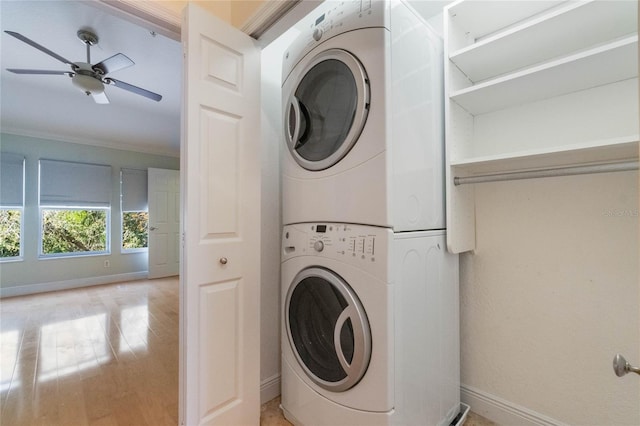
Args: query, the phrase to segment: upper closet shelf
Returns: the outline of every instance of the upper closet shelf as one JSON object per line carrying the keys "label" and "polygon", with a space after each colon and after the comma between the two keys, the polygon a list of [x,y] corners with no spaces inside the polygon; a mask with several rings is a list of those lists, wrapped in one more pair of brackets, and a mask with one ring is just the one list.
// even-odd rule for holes
{"label": "upper closet shelf", "polygon": [[558,6],[558,0],[532,0],[510,1],[467,1],[461,0],[447,7],[451,21],[467,35],[468,44],[503,29],[508,26],[551,8]]}
{"label": "upper closet shelf", "polygon": [[477,85],[450,93],[450,98],[474,116],[525,103],[533,102],[631,78],[636,78],[638,74],[638,36],[635,35],[536,66],[484,82]]}
{"label": "upper closet shelf", "polygon": [[[450,54],[451,61],[456,64],[471,81],[475,83],[529,66],[541,62],[594,46],[605,40],[614,40],[637,32],[637,1],[589,1],[587,2],[571,2],[544,12],[533,18],[507,28],[475,42]],[[617,25],[609,25],[613,21]]]}

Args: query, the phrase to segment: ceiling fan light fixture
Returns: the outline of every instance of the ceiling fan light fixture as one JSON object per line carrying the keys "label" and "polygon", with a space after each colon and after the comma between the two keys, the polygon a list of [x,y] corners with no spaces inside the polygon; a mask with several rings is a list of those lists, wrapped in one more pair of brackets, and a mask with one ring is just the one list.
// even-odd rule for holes
{"label": "ceiling fan light fixture", "polygon": [[104,92],[104,84],[99,80],[91,76],[76,73],[72,78],[72,84],[88,95],[93,94],[99,94]]}

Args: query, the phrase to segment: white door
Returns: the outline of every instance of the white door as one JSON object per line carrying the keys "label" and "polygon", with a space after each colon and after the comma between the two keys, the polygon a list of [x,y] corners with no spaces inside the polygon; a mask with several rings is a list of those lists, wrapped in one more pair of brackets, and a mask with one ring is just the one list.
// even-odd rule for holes
{"label": "white door", "polygon": [[179,275],[179,266],[180,216],[179,211],[180,201],[179,197],[180,189],[179,179],[180,171],[174,170],[148,168],[148,175],[149,234],[148,239],[148,278],[156,278]]}
{"label": "white door", "polygon": [[180,405],[181,423],[187,425],[257,425],[259,421],[260,286],[259,278],[260,216],[260,52],[251,38],[190,3],[184,11],[182,30],[183,48],[185,52],[183,134],[181,156],[184,238],[181,268],[181,374]]}

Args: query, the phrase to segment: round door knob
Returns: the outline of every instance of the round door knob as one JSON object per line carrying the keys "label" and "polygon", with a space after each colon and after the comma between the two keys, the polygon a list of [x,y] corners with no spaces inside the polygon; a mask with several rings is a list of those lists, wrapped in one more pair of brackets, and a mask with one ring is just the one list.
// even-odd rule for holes
{"label": "round door knob", "polygon": [[635,367],[630,365],[627,361],[621,354],[617,354],[614,358],[613,363],[613,368],[615,373],[618,377],[622,377],[628,373],[632,372],[640,375],[640,368]]}
{"label": "round door knob", "polygon": [[225,257],[221,257],[219,260],[220,264],[225,265],[228,263],[228,259]]}
{"label": "round door knob", "polygon": [[319,252],[323,251],[324,247],[324,245],[323,241],[316,241],[314,244],[314,249],[318,252]]}

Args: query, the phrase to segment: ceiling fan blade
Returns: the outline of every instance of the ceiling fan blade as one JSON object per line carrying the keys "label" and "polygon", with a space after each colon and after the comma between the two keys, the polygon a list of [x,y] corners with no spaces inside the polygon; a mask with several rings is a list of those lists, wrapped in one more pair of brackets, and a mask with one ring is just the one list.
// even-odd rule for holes
{"label": "ceiling fan blade", "polygon": [[103,75],[120,70],[126,68],[135,64],[132,60],[122,53],[119,53],[108,58],[99,63],[95,64],[92,68],[97,71],[100,71]]}
{"label": "ceiling fan blade", "polygon": [[153,92],[141,88],[112,78],[106,78],[105,82],[109,84],[114,84],[115,86],[131,92],[142,96],[146,97],[155,101],[160,101],[162,98],[162,96]]}
{"label": "ceiling fan blade", "polygon": [[66,64],[73,66],[73,63],[67,59],[57,54],[41,45],[26,37],[16,32],[6,30],[5,33],[6,33],[22,41],[43,52]]}
{"label": "ceiling fan blade", "polygon": [[99,104],[109,104],[109,100],[105,92],[100,92],[102,93],[92,93],[91,95],[96,103]]}
{"label": "ceiling fan blade", "polygon": [[70,76],[74,74],[69,71],[42,70],[26,69],[9,69],[8,67],[7,71],[18,74],[26,74],[49,75],[68,75]]}

